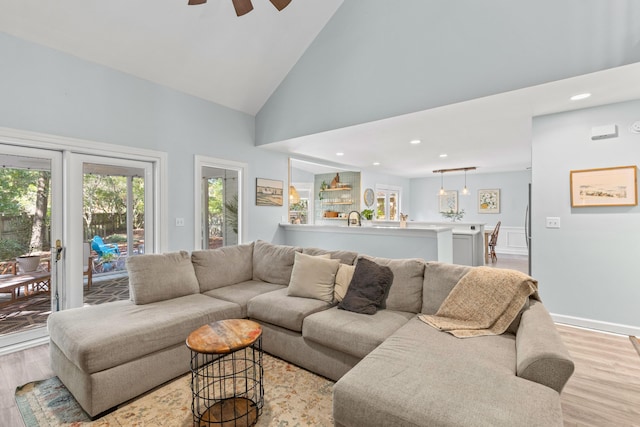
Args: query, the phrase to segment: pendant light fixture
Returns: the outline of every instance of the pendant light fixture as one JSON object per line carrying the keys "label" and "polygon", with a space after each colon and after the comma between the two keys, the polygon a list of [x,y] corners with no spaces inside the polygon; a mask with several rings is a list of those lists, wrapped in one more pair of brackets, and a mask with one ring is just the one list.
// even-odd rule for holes
{"label": "pendant light fixture", "polygon": [[447,193],[444,189],[443,180],[443,176],[445,172],[453,172],[464,171],[464,187],[461,191],[463,195],[469,195],[470,193],[467,184],[466,179],[468,170],[475,170],[477,167],[464,167],[460,168],[444,169],[438,170],[434,170],[433,173],[441,173],[441,187],[439,191],[439,195],[444,195]]}
{"label": "pendant light fixture", "polygon": [[464,187],[462,190],[462,195],[469,195],[469,191],[467,187],[466,176],[467,178],[467,170],[465,167],[464,174]]}
{"label": "pendant light fixture", "polygon": [[289,190],[289,200],[290,204],[296,204],[300,202],[300,198],[299,194],[296,189],[293,185],[290,185]]}

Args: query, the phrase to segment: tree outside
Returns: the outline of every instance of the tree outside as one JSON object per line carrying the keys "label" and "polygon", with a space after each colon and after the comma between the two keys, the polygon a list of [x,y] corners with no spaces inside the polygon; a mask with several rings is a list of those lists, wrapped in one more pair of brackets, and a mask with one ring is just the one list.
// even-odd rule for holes
{"label": "tree outside", "polygon": [[49,238],[50,216],[50,172],[8,168],[2,168],[0,172],[0,213],[1,217],[0,238],[0,261],[14,260],[17,256],[35,253],[46,252],[50,246]]}

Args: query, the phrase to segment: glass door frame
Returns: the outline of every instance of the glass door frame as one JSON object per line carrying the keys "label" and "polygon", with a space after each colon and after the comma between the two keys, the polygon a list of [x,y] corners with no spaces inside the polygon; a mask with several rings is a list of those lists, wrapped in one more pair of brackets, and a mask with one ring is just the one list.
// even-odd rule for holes
{"label": "glass door frame", "polygon": [[[166,252],[168,243],[168,178],[167,174],[168,156],[166,152],[59,136],[3,127],[0,127],[0,144],[20,150],[27,149],[42,150],[49,153],[53,152],[62,153],[62,166],[55,169],[60,174],[61,184],[51,196],[61,198],[58,222],[62,224],[54,233],[52,227],[52,242],[61,238],[63,247],[69,242],[73,242],[69,230],[72,223],[77,230],[77,225],[69,221],[66,214],[69,210],[69,193],[70,187],[69,178],[70,154],[91,154],[107,158],[118,158],[144,161],[153,163],[153,222],[154,246],[144,246],[147,253]],[[69,253],[79,260],[76,265],[77,271],[70,270],[67,260],[58,264],[56,272],[59,276],[64,273],[65,279],[58,278],[54,292],[58,290],[60,294],[65,286],[57,286],[70,276],[77,276],[76,280],[82,283],[82,226],[77,243],[65,248],[63,253]],[[11,344],[0,341],[0,354],[5,354],[48,342],[48,333],[46,328],[40,328],[29,333],[25,333],[19,343]],[[70,308],[69,304],[60,303],[60,309]],[[39,331],[42,336],[34,336],[35,331]]]}
{"label": "glass door frame", "polygon": [[238,244],[246,242],[247,230],[247,209],[245,209],[245,181],[247,176],[248,164],[244,163],[221,159],[199,155],[194,155],[194,250],[202,250],[203,246],[203,228],[202,224],[203,218],[202,212],[204,199],[202,181],[204,167],[233,170],[238,173]]}
{"label": "glass door frame", "polygon": [[[0,151],[4,154],[47,159],[51,161],[50,198],[51,213],[50,224],[50,245],[55,246],[56,240],[63,239],[63,218],[62,214],[63,202],[63,156],[61,151],[16,145],[13,141],[4,139],[0,134]],[[4,348],[13,348],[20,349],[25,342],[42,341],[48,341],[48,332],[45,326],[22,332],[14,333],[0,337],[0,354],[4,353]],[[51,247],[50,283],[51,311],[57,311],[56,297],[59,293],[59,283],[64,283],[65,276],[64,260],[56,263],[55,256],[55,247]]]}
{"label": "glass door frame", "polygon": [[[68,152],[66,156],[67,172],[69,177],[66,189],[66,200],[65,221],[76,226],[67,228],[67,266],[70,272],[82,272],[84,261],[83,256],[84,226],[77,226],[78,223],[84,225],[82,216],[83,198],[83,184],[84,164],[87,163],[111,166],[131,167],[144,170],[145,190],[145,250],[149,253],[155,252],[156,244],[155,233],[156,229],[153,163],[143,161]],[[73,274],[68,277],[62,300],[62,308],[82,307],[84,301],[83,284],[83,278],[81,274]]]}

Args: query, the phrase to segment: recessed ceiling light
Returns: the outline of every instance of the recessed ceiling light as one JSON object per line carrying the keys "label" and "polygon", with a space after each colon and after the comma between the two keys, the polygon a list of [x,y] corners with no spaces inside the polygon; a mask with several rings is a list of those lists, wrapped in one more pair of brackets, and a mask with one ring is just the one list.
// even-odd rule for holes
{"label": "recessed ceiling light", "polygon": [[373,165],[376,166],[380,165],[380,162],[373,162]]}
{"label": "recessed ceiling light", "polygon": [[411,140],[410,143],[411,144],[416,145],[421,143],[421,140],[417,139],[413,139],[415,140]]}
{"label": "recessed ceiling light", "polygon": [[440,158],[444,158],[448,156],[446,153],[441,154],[439,156]]}
{"label": "recessed ceiling light", "polygon": [[342,152],[337,152],[336,155],[338,156],[342,156],[345,154]]}
{"label": "recessed ceiling light", "polygon": [[580,93],[582,94],[578,94],[571,97],[570,100],[575,101],[585,99],[591,96],[591,94],[589,93]]}

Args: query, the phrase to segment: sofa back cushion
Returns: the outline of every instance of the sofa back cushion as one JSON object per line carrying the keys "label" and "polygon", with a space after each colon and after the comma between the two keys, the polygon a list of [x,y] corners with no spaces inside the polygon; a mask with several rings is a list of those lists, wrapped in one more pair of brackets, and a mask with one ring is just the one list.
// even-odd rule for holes
{"label": "sofa back cushion", "polygon": [[147,304],[159,301],[167,300],[187,295],[199,293],[199,285],[188,252],[181,251],[172,253],[139,255],[127,258],[126,264],[129,276],[129,288],[131,300],[138,305]]}
{"label": "sofa back cushion", "polygon": [[458,281],[473,267],[436,262],[427,262],[424,271],[423,296],[421,312],[425,314],[435,314]]}
{"label": "sofa back cushion", "polygon": [[266,282],[283,285],[288,285],[290,281],[293,265],[295,260],[295,252],[301,252],[301,248],[292,246],[276,245],[261,240],[257,240],[254,245],[253,256],[253,280],[260,280]]}
{"label": "sofa back cushion", "polygon": [[253,276],[253,252],[254,242],[247,244],[232,246],[227,246],[217,249],[196,251],[192,252],[191,258],[197,279],[199,283],[200,292],[205,292],[222,287],[252,280]]}
{"label": "sofa back cushion", "polygon": [[419,313],[422,306],[425,262],[420,259],[392,259],[376,257],[365,257],[380,265],[386,266],[390,268],[393,274],[393,282],[383,303],[382,308],[415,313]]}
{"label": "sofa back cushion", "polygon": [[341,250],[327,250],[316,248],[303,248],[302,251],[303,254],[315,256],[329,254],[332,259],[338,259],[342,264],[353,265],[359,253],[353,251]]}

